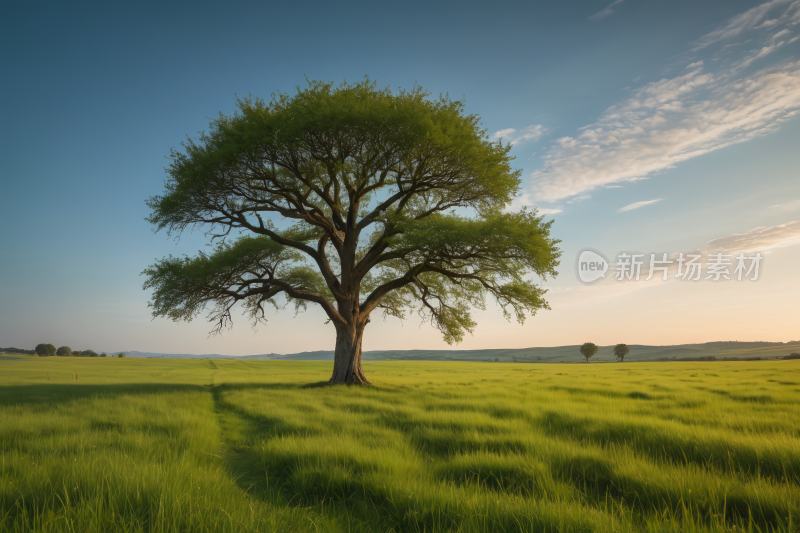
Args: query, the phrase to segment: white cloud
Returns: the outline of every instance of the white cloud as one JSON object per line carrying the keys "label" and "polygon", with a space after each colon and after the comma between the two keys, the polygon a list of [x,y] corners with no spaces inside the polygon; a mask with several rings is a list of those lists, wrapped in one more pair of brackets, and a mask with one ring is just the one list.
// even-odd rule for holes
{"label": "white cloud", "polygon": [[709,241],[706,246],[709,251],[715,251],[727,253],[752,252],[760,251],[765,252],[773,249],[800,244],[800,221],[794,221],[771,227],[759,227],[743,233],[726,236]]}
{"label": "white cloud", "polygon": [[778,39],[791,34],[791,31],[787,29],[783,29],[772,35],[770,39],[774,42]]}
{"label": "white cloud", "polygon": [[516,129],[512,128],[509,128],[505,129],[501,129],[494,133],[493,137],[498,138],[502,138],[509,137],[517,131]]}
{"label": "white cloud", "polygon": [[704,64],[705,63],[701,60],[690,64],[685,67],[687,69],[691,69],[703,66]]}
{"label": "white cloud", "polygon": [[537,210],[539,214],[547,215],[551,215],[558,214],[563,212],[563,209],[559,208],[555,208],[537,207]]}
{"label": "white cloud", "polygon": [[[762,28],[773,27],[783,21],[791,21],[800,14],[800,0],[772,0],[754,7],[730,19],[720,27],[702,37],[695,42],[691,51],[695,52],[717,42],[735,37],[748,30]],[[771,11],[779,6],[785,6],[789,5],[780,16],[774,19],[767,18]]]}
{"label": "white cloud", "polygon": [[614,12],[613,7],[623,2],[625,0],[615,0],[604,9],[588,17],[589,20],[599,20],[606,17]]}
{"label": "white cloud", "polygon": [[538,124],[537,124],[526,127],[519,131],[513,128],[501,129],[494,133],[493,137],[506,139],[512,144],[516,144],[528,141],[536,141],[548,133],[549,131],[545,126]]}
{"label": "white cloud", "polygon": [[559,138],[543,157],[544,167],[532,174],[536,200],[555,201],[586,192],[595,188],[621,182],[636,181],[666,170],[685,160],[771,132],[800,109],[800,60],[757,72],[746,77],[733,79],[726,73],[716,75],[705,73],[701,66],[682,75],[647,84],[636,90],[629,99],[608,109],[597,122],[583,128],[578,136]]}
{"label": "white cloud", "polygon": [[636,209],[652,204],[662,201],[664,199],[653,199],[655,200],[642,201],[633,203],[628,205],[621,208],[617,211],[619,213]]}

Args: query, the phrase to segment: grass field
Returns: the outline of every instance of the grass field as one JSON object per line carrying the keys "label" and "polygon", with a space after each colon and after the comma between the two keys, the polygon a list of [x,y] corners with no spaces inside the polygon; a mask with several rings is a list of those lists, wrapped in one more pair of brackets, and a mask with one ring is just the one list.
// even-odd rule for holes
{"label": "grass field", "polygon": [[0,531],[192,531],[381,531],[800,531],[800,361],[688,363],[550,364],[399,362],[368,362],[364,368],[375,387],[359,388],[314,386],[329,376],[330,363],[269,361],[40,358],[25,356],[0,356]]}

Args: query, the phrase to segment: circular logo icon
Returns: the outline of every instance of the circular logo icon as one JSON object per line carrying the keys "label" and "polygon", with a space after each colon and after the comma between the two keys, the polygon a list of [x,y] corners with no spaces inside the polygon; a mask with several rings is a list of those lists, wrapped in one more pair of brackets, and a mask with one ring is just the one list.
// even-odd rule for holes
{"label": "circular logo icon", "polygon": [[580,251],[575,264],[576,270],[576,275],[579,281],[588,284],[594,283],[605,276],[609,268],[609,260],[600,252],[591,248],[587,248]]}

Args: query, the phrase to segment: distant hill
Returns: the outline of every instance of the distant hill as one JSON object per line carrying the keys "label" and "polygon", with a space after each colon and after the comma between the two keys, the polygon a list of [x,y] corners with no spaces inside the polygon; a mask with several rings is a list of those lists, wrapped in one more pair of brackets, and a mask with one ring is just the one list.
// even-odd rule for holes
{"label": "distant hill", "polygon": [[[579,362],[585,360],[578,351],[579,345],[555,347],[535,347],[514,349],[454,350],[386,350],[364,351],[363,356],[364,361],[393,360],[426,361],[466,361],[547,362]],[[626,361],[663,361],[705,358],[727,359],[770,358],[782,357],[800,351],[800,340],[787,343],[773,342],[746,342],[722,341],[697,344],[659,346],[643,345],[629,345],[630,354],[626,357]],[[219,354],[173,354],[126,351],[127,357],[152,358],[183,358],[289,360],[317,360],[332,361],[334,352],[330,350],[283,354],[274,353],[242,356],[231,356]],[[592,358],[593,362],[614,361],[613,346],[601,346],[597,354]],[[108,352],[114,356],[120,352]]]}

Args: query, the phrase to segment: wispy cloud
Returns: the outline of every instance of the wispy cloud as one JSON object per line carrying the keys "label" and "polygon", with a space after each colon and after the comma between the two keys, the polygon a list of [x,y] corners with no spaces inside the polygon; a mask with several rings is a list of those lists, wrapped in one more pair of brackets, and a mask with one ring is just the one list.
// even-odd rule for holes
{"label": "wispy cloud", "polygon": [[694,51],[752,30],[758,34],[738,44],[750,43],[750,48],[741,47],[736,61],[726,60],[720,70],[708,72],[703,60],[693,60],[682,74],[650,83],[633,90],[629,98],[606,110],[596,122],[580,129],[577,135],[558,138],[542,157],[544,166],[531,175],[535,200],[553,202],[584,193],[598,187],[611,187],[617,183],[637,181],[665,171],[684,161],[773,131],[800,110],[800,61],[788,61],[754,72],[744,70],[774,51],[800,39],[791,29],[800,24],[800,0],[771,0],[734,17],[693,44]]}
{"label": "wispy cloud", "polygon": [[542,125],[533,125],[521,130],[519,137],[518,137],[513,141],[515,144],[520,142],[531,141],[536,141],[548,133],[548,130]]}
{"label": "wispy cloud", "polygon": [[537,200],[555,201],[615,183],[635,181],[666,170],[685,160],[771,132],[800,110],[800,60],[760,71],[747,77],[732,80],[727,74],[716,75],[704,72],[701,66],[683,75],[650,83],[635,91],[630,99],[608,109],[597,122],[586,127],[575,137],[563,137],[543,156],[544,167],[532,174]]}
{"label": "wispy cloud", "polygon": [[732,71],[737,72],[749,66],[754,62],[764,57],[786,45],[790,44],[798,40],[798,36],[791,38],[792,32],[787,29],[783,29],[766,38],[763,46],[752,51],[741,60],[733,65]]}
{"label": "wispy cloud", "polygon": [[633,203],[628,205],[621,208],[616,212],[620,213],[640,208],[649,205],[662,201],[664,199],[652,199],[654,200],[642,201]]}
{"label": "wispy cloud", "polygon": [[[730,19],[718,28],[705,35],[693,43],[692,51],[697,51],[714,43],[736,37],[748,30],[773,27],[783,22],[789,22],[797,20],[800,15],[800,0],[772,0],[754,7]],[[788,6],[781,14],[776,14],[774,19],[769,17],[776,8],[783,8]]]}
{"label": "wispy cloud", "polygon": [[512,144],[516,144],[528,141],[536,141],[546,135],[550,131],[544,126],[539,124],[535,124],[519,130],[512,128],[503,129],[499,130],[493,134],[493,137],[505,139]]}
{"label": "wispy cloud", "polygon": [[615,0],[604,9],[588,17],[589,20],[599,20],[606,17],[614,12],[613,8],[617,5],[623,2],[625,0]]}
{"label": "wispy cloud", "polygon": [[784,203],[772,205],[760,211],[762,213],[782,213],[791,212],[795,211],[800,210],[800,199]]}
{"label": "wispy cloud", "polygon": [[566,204],[571,204],[575,202],[586,200],[591,198],[591,195],[585,194],[586,195],[582,195],[572,198],[566,202],[568,203]]}
{"label": "wispy cloud", "polygon": [[706,246],[709,251],[721,251],[727,253],[751,252],[758,251],[764,252],[778,248],[800,244],[800,221],[793,221],[781,225],[769,227],[759,227],[743,233],[735,234],[709,241]]}

